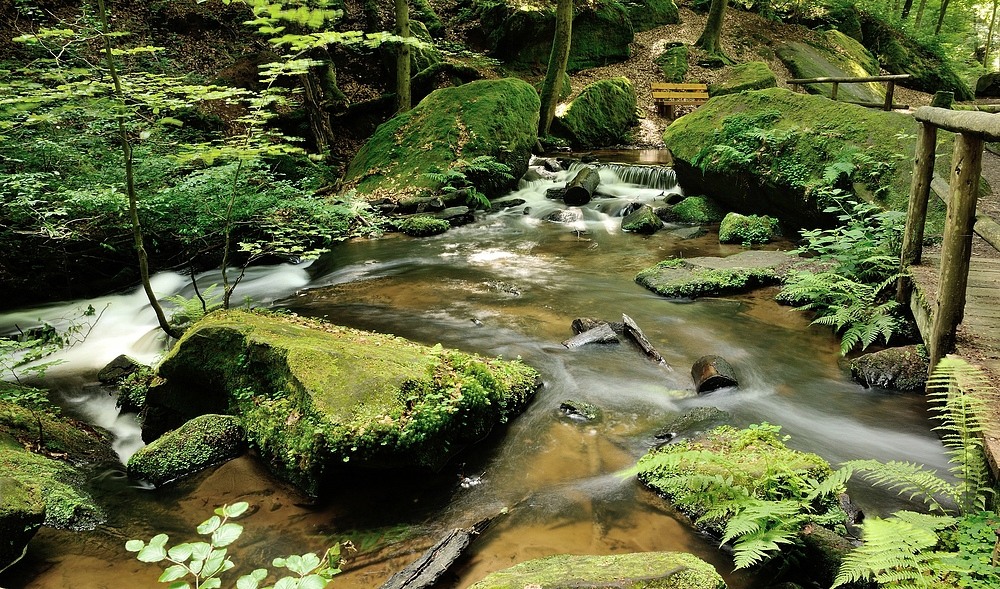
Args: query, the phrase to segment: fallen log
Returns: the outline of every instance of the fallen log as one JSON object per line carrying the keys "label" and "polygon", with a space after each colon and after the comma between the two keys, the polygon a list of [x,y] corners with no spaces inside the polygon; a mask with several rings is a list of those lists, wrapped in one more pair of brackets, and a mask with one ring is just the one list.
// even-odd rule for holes
{"label": "fallen log", "polygon": [[589,344],[616,344],[620,341],[615,332],[609,324],[603,322],[603,324],[578,334],[572,338],[561,342],[566,348],[573,349]]}
{"label": "fallen log", "polygon": [[578,206],[586,204],[591,200],[593,194],[600,182],[600,177],[599,173],[596,169],[589,167],[584,167],[577,174],[567,185],[563,198],[564,202],[568,205],[573,206]]}
{"label": "fallen log", "polygon": [[738,386],[738,381],[731,365],[722,357],[714,355],[707,355],[698,359],[693,365],[691,371],[697,393],[709,392],[723,387]]}
{"label": "fallen log", "polygon": [[668,369],[673,370],[670,366],[649,341],[632,318],[623,313],[624,332],[626,336],[636,342],[645,354]]}
{"label": "fallen log", "polygon": [[480,534],[498,517],[494,516],[479,521],[468,529],[456,528],[430,548],[418,559],[395,574],[380,587],[380,589],[427,589],[433,586],[463,554],[474,539]]}

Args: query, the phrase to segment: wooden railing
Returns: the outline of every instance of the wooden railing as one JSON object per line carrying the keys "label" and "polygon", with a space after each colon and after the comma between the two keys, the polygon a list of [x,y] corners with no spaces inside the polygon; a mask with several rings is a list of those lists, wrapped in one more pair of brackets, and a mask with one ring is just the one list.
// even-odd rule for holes
{"label": "wooden railing", "polygon": [[859,77],[823,77],[803,79],[794,79],[788,80],[794,91],[798,91],[800,87],[806,84],[828,83],[832,84],[830,99],[837,100],[839,84],[849,83],[886,82],[886,97],[884,103],[872,103],[860,102],[855,104],[875,108],[881,108],[886,111],[896,108],[906,108],[906,105],[893,105],[894,83],[911,78],[911,74],[890,75]]}
{"label": "wooden railing", "polygon": [[[931,371],[943,356],[954,348],[957,327],[963,318],[974,231],[979,234],[996,249],[1000,250],[1000,227],[989,217],[975,215],[982,164],[984,141],[1000,141],[1000,116],[978,112],[964,112],[932,107],[921,107],[913,114],[919,126],[911,187],[901,257],[901,268],[904,273],[909,266],[920,262],[928,201],[933,179],[938,128],[956,133],[951,164],[952,169],[947,199],[947,217],[941,250],[939,289],[931,323],[930,338],[926,337]],[[905,305],[909,296],[909,286],[904,277],[898,284],[897,301]]]}

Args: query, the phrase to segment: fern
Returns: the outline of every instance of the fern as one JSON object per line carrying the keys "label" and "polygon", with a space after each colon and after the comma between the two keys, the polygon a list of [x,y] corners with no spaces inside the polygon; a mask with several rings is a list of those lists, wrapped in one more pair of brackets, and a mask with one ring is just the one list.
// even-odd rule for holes
{"label": "fern", "polygon": [[919,498],[925,502],[931,511],[944,513],[946,510],[939,501],[938,497],[954,498],[957,493],[956,486],[937,476],[936,472],[927,470],[924,466],[908,462],[892,461],[884,463],[874,460],[856,460],[847,462],[845,466],[863,474],[864,478],[875,485],[883,486],[891,490],[897,490],[900,495],[909,494],[908,499]]}
{"label": "fern", "polygon": [[803,512],[801,502],[794,500],[771,501],[758,499],[749,499],[742,505],[742,509],[728,521],[721,544],[736,540],[734,547],[734,560],[737,569],[746,568],[771,556],[781,549],[781,544],[796,543],[799,528],[808,518]]}
{"label": "fern", "polygon": [[943,516],[929,516],[907,512],[900,512],[891,519],[870,518],[863,524],[866,542],[845,557],[832,588],[869,579],[887,587],[900,588],[930,588],[933,582],[941,578],[941,571],[934,570],[938,561],[937,554],[931,551],[939,542],[937,531],[954,523],[954,519]]}

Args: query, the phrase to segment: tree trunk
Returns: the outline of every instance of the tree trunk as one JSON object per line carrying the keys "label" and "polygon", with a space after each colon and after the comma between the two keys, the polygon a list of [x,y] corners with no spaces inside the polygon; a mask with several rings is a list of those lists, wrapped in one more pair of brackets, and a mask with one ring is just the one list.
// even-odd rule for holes
{"label": "tree trunk", "polygon": [[330,144],[336,139],[331,125],[329,114],[326,108],[322,80],[311,70],[300,76],[303,89],[303,104],[305,108],[311,133],[318,153],[325,154],[329,152]]}
{"label": "tree trunk", "polygon": [[926,0],[920,0],[918,7],[917,13],[914,24],[915,28],[919,28],[924,12],[926,5]]}
{"label": "tree trunk", "polygon": [[997,16],[999,0],[994,0],[992,9],[992,13],[986,41],[983,60],[983,64],[986,72],[991,72],[992,70],[989,59]]}
{"label": "tree trunk", "polygon": [[939,34],[943,23],[950,0],[942,0],[939,12],[938,18],[934,32],[935,36]]}
{"label": "tree trunk", "polygon": [[901,18],[905,20],[908,16],[913,4],[913,0],[905,0],[903,5],[901,14]]}
{"label": "tree trunk", "polygon": [[566,71],[570,49],[573,17],[573,0],[558,0],[556,12],[556,25],[550,57],[545,78],[540,92],[541,107],[539,123],[539,136],[548,136],[559,98],[559,94]]}
{"label": "tree trunk", "polygon": [[720,44],[725,11],[728,4],[728,0],[712,0],[705,28],[695,45],[710,54],[715,55],[721,55]]}
{"label": "tree trunk", "polygon": [[589,167],[583,167],[571,181],[567,183],[565,191],[563,195],[563,199],[566,204],[572,206],[581,206],[588,203],[591,199],[595,190],[600,183],[600,175],[596,169]]}
{"label": "tree trunk", "polygon": [[[407,112],[411,107],[411,77],[410,73],[411,65],[411,48],[408,43],[404,42],[399,45],[397,56],[396,89],[396,113]],[[396,26],[397,35],[405,39],[409,39],[410,33],[408,0],[395,0]]]}
{"label": "tree trunk", "polygon": [[151,286],[149,275],[149,266],[142,230],[137,211],[137,197],[135,187],[133,163],[133,152],[125,124],[126,100],[117,71],[111,45],[107,13],[104,0],[98,0],[98,7],[102,28],[107,67],[113,82],[115,95],[119,103],[119,111],[116,115],[119,137],[124,158],[125,168],[126,191],[129,203],[129,214],[133,230],[134,244],[137,254],[142,287],[157,318],[158,325],[168,336],[176,338],[180,337],[179,331],[170,326]]}

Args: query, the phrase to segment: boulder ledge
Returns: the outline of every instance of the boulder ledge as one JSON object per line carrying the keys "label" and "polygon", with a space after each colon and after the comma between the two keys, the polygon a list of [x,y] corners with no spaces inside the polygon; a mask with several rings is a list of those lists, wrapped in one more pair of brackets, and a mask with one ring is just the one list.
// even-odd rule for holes
{"label": "boulder ledge", "polygon": [[423,346],[398,337],[356,330],[290,315],[277,315],[237,311],[214,312],[189,329],[158,368],[165,382],[149,390],[143,435],[148,440],[196,416],[208,413],[227,413],[239,416],[248,440],[277,475],[316,495],[339,464],[384,468],[407,467],[440,468],[457,450],[488,435],[494,425],[505,422],[521,410],[540,384],[538,373],[520,362],[492,359],[441,348]]}

